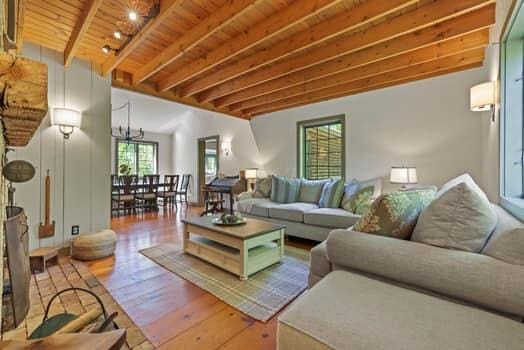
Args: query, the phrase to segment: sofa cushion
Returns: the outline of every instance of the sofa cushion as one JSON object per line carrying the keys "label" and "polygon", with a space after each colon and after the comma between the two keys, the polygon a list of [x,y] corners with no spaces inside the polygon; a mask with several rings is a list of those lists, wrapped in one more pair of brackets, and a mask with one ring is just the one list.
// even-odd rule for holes
{"label": "sofa cushion", "polygon": [[358,220],[352,230],[356,231],[405,239],[410,237],[417,222],[418,217],[421,211],[435,198],[436,192],[436,187],[430,187],[408,190],[398,191],[382,195],[376,199],[368,211]]}
{"label": "sofa cushion", "polygon": [[338,208],[319,208],[306,212],[304,215],[304,223],[307,224],[326,227],[337,228],[348,228],[356,223],[360,216],[346,210]]}
{"label": "sofa cushion", "polygon": [[324,186],[330,180],[320,180],[316,181],[310,180],[302,180],[300,187],[299,197],[298,201],[301,202],[318,204],[320,199],[321,194]]}
{"label": "sofa cushion", "polygon": [[351,205],[352,204],[352,200],[354,196],[361,187],[361,183],[354,179],[349,182],[345,184],[344,193],[342,198],[340,207],[348,211],[353,211],[353,209]]}
{"label": "sofa cushion", "polygon": [[256,216],[265,217],[269,217],[269,209],[272,208],[277,207],[282,205],[283,204],[272,202],[274,201],[268,200],[270,201],[263,201],[252,205],[251,210],[249,213]]}
{"label": "sofa cushion", "polygon": [[344,266],[350,269],[377,276],[440,294],[501,312],[524,317],[524,269],[519,265],[513,265],[485,255],[474,253],[441,248],[415,242],[345,230],[332,230],[327,240],[327,252],[329,259],[334,266]]}
{"label": "sofa cushion", "polygon": [[498,349],[513,350],[522,349],[524,342],[524,324],[486,311],[455,303],[345,271],[334,271],[319,282],[286,310],[278,319],[277,343],[280,350],[301,349],[368,349],[439,350],[443,349],[456,350]]}
{"label": "sofa cushion", "polygon": [[324,185],[322,191],[319,202],[319,206],[322,208],[339,208],[344,191],[344,186],[345,188],[344,181],[341,179],[337,180],[331,181]]}
{"label": "sofa cushion", "polygon": [[258,198],[269,198],[271,194],[272,184],[272,178],[270,175],[269,177],[256,179],[255,186],[253,194],[253,197]]}
{"label": "sofa cushion", "polygon": [[314,209],[318,208],[318,204],[308,203],[304,203],[298,202],[296,203],[282,204],[277,206],[269,207],[269,217],[272,218],[290,221],[297,222],[304,222],[304,213]]}
{"label": "sofa cushion", "polygon": [[504,209],[496,205],[491,205],[497,215],[498,221],[495,229],[482,251],[482,253],[507,262],[514,264],[524,265],[524,224],[514,217]]}
{"label": "sofa cushion", "polygon": [[429,204],[421,214],[412,235],[412,240],[441,247],[474,252],[478,252],[482,249],[498,221],[487,199],[477,193],[477,191],[464,182],[453,187]]}
{"label": "sofa cushion", "polygon": [[279,203],[293,203],[298,201],[299,194],[300,190],[301,179],[295,178],[290,178],[277,176],[273,176],[272,178],[271,201]]}
{"label": "sofa cushion", "polygon": [[448,181],[441,187],[437,193],[437,197],[439,197],[445,193],[450,189],[461,183],[465,183],[480,196],[486,200],[489,201],[488,197],[486,195],[469,174],[463,174]]}

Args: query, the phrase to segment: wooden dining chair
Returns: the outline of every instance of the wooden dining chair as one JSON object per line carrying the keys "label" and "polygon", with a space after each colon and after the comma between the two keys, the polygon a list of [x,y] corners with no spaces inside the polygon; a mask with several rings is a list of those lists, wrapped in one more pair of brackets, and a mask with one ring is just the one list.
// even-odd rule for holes
{"label": "wooden dining chair", "polygon": [[118,215],[119,210],[118,209],[118,201],[114,199],[119,193],[119,183],[118,176],[113,174],[112,174],[110,178],[111,178],[111,216],[113,216],[113,213],[116,211]]}
{"label": "wooden dining chair", "polygon": [[120,215],[120,211],[124,209],[124,214],[126,211],[131,211],[136,215],[136,194],[138,183],[138,175],[124,175],[119,177],[118,178],[118,192],[112,196],[112,200],[117,204],[117,209],[118,215]]}
{"label": "wooden dining chair", "polygon": [[189,184],[191,176],[191,174],[183,174],[181,183],[180,188],[176,193],[179,199],[181,204],[185,203],[187,206],[188,201],[187,200],[187,196]]}
{"label": "wooden dining chair", "polygon": [[136,194],[136,198],[138,203],[138,207],[144,210],[152,209],[155,210],[158,208],[157,200],[158,196],[158,191],[159,185],[160,175],[143,175],[142,190]]}
{"label": "wooden dining chair", "polygon": [[165,207],[169,205],[173,206],[177,209],[177,204],[175,199],[177,191],[179,179],[179,175],[165,175],[164,178],[163,189],[160,191],[158,191],[158,198],[162,198],[162,206]]}

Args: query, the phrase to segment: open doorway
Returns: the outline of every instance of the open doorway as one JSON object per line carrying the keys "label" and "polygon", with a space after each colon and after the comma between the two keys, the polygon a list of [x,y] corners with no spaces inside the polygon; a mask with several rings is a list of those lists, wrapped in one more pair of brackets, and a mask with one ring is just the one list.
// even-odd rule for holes
{"label": "open doorway", "polygon": [[219,151],[218,147],[219,143],[219,136],[216,135],[198,139],[198,185],[198,203],[202,204],[204,199],[201,189],[203,185],[211,182],[214,178],[218,176],[219,162]]}

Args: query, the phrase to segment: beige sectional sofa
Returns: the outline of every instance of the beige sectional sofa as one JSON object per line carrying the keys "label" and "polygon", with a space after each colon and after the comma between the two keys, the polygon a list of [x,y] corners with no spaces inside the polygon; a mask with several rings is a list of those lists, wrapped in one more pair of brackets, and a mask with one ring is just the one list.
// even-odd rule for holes
{"label": "beige sectional sofa", "polygon": [[[321,208],[318,203],[307,203],[303,202],[285,203],[278,203],[274,202],[269,198],[258,198],[253,196],[253,192],[242,193],[239,199],[235,204],[236,208],[243,216],[261,219],[267,221],[286,225],[286,234],[289,235],[317,241],[324,241],[327,237],[330,231],[341,228],[347,229],[355,224],[361,216],[350,211],[340,208]],[[373,196],[378,196],[381,191],[381,179],[371,179],[373,180],[362,181],[361,184],[375,184],[376,189]]]}
{"label": "beige sectional sofa", "polygon": [[278,346],[279,350],[300,349],[470,349],[524,349],[524,225],[501,207],[492,203],[492,208],[497,217],[496,227],[482,250],[478,252],[449,249],[412,241],[340,229],[333,230],[327,239],[312,249],[310,259],[309,290],[278,318]]}

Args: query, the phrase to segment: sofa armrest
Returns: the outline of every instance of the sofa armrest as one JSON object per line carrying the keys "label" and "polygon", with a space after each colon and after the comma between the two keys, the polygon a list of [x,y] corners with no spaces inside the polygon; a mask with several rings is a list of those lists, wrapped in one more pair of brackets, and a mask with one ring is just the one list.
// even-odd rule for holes
{"label": "sofa armrest", "polygon": [[522,266],[510,264],[485,255],[436,247],[420,243],[347,230],[333,230],[327,240],[327,256],[333,264],[418,287],[447,296],[513,315],[524,316],[524,270]]}
{"label": "sofa armrest", "polygon": [[237,200],[240,201],[242,201],[248,199],[252,199],[253,197],[253,192],[243,192],[239,194],[238,195]]}

